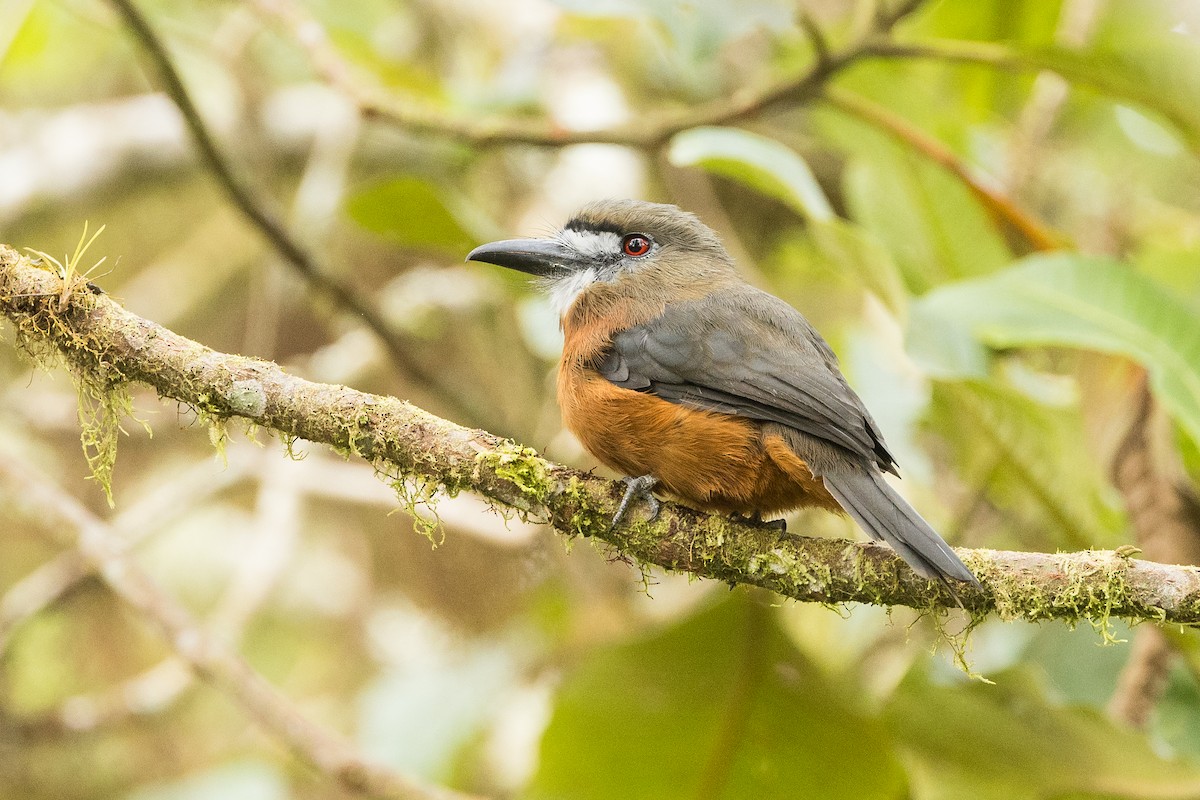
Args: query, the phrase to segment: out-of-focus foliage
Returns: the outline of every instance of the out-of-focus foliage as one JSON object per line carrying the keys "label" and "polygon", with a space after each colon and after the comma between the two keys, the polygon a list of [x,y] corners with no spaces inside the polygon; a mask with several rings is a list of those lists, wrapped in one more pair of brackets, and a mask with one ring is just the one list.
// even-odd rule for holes
{"label": "out-of-focus foliage", "polygon": [[[0,1],[0,241],[61,256],[73,248],[85,221],[108,228],[89,253],[109,271],[92,279],[133,310],[218,349],[274,359],[306,377],[409,398],[432,411],[515,438],[574,466],[595,466],[561,424],[552,396],[558,321],[522,277],[460,260],[476,242],[551,231],[585,200],[624,195],[678,203],[717,229],[748,278],[798,306],[828,338],[901,459],[904,492],[955,545],[1053,550],[1138,543],[1107,466],[1125,431],[1142,368],[1168,423],[1175,485],[1193,488],[1200,464],[1200,12],[1187,0],[931,0],[884,37],[924,55],[865,59],[833,76],[832,84],[932,136],[982,186],[1032,214],[1069,246],[1046,256],[961,180],[901,137],[818,97],[683,131],[652,152],[618,145],[482,146],[361,116],[345,92],[322,81],[304,44],[261,3],[141,0],[223,150],[328,271],[370,295],[405,341],[412,369],[397,369],[361,323],[313,295],[218,189],[139,46],[104,0]],[[988,685],[955,668],[943,630],[962,627],[954,614],[937,625],[901,610],[775,606],[771,598],[639,569],[515,519],[507,522],[470,497],[436,499],[446,540],[432,549],[365,464],[314,448],[293,462],[260,430],[256,447],[234,426],[224,459],[214,456],[205,419],[142,394],[134,405],[155,435],[127,423],[114,476],[115,511],[85,473],[72,384],[0,347],[0,453],[37,465],[124,536],[150,574],[314,719],[344,733],[372,758],[423,779],[491,796],[545,798],[1156,798],[1200,795],[1200,694],[1194,670],[1174,661],[1146,731],[1126,730],[1104,716],[1139,630],[987,622],[969,635],[965,658]],[[505,115],[545,120],[550,130],[582,131],[641,123],[800,75],[815,59],[813,24],[836,51],[872,26],[872,2],[723,0],[304,0],[353,79],[453,122]],[[179,669],[156,629],[91,578],[78,578],[46,522],[26,514],[0,489],[0,798],[333,798],[345,793],[296,761],[237,704]],[[846,520],[803,512],[789,522],[800,533],[858,536]]]}
{"label": "out-of-focus foliage", "polygon": [[[1040,344],[1079,347],[1132,357],[1148,369],[1157,396],[1196,440],[1200,440],[1200,325],[1195,325],[1200,307],[1180,301],[1123,264],[1092,258],[1054,256],[1038,257],[987,278],[953,284],[924,297],[914,313],[910,349],[931,373],[940,376],[986,376],[988,355],[982,346],[972,346],[972,336],[996,349]],[[946,342],[958,352],[938,353]]]}
{"label": "out-of-focus foliage", "polygon": [[789,786],[789,796],[823,798],[894,798],[904,791],[905,780],[899,762],[878,722],[862,718],[852,698],[800,655],[778,627],[769,608],[743,596],[690,618],[649,639],[598,652],[564,682],[542,744],[543,765],[532,786],[530,797],[621,798],[635,796],[741,797],[770,796]]}

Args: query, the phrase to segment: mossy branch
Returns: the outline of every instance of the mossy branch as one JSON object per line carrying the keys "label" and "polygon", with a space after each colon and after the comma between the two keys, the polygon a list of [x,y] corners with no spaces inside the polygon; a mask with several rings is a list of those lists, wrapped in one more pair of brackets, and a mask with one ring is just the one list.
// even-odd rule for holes
{"label": "mossy branch", "polygon": [[1142,562],[1119,552],[1099,551],[1053,554],[959,549],[960,556],[979,578],[983,588],[960,587],[957,600],[946,588],[918,577],[884,545],[798,536],[742,524],[666,502],[654,523],[636,520],[610,530],[609,521],[625,486],[547,461],[533,450],[477,429],[468,429],[430,414],[402,400],[293,377],[273,363],[217,352],[127,311],[109,297],[91,292],[82,283],[66,296],[60,278],[0,244],[0,309],[16,328],[19,344],[38,354],[56,350],[86,385],[120,392],[129,382],[140,382],[215,419],[239,417],[259,426],[359,455],[386,471],[445,486],[451,492],[471,490],[509,508],[542,517],[563,535],[601,539],[630,560],[727,582],[759,586],[796,600],[829,603],[859,602],[930,609],[960,605],[977,617],[994,612],[1005,618],[1087,620],[1103,623],[1113,616],[1185,624],[1200,624],[1200,568]]}

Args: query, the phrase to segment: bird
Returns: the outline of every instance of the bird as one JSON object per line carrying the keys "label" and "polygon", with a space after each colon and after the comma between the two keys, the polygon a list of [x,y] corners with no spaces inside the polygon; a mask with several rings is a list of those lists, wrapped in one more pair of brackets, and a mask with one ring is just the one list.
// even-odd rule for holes
{"label": "bird", "polygon": [[976,578],[926,520],[885,480],[885,473],[899,474],[876,421],[842,374],[835,352],[802,314],[785,301],[744,281],[716,233],[696,216],[673,205],[612,198],[589,203],[552,236],[495,241],[473,249],[466,258],[534,275],[560,318],[564,341],[557,380],[557,396],[565,425],[600,462],[624,475],[627,488],[612,524],[620,524],[632,502],[644,499],[653,518],[658,512],[657,490],[699,509],[760,522],[767,516],[809,506],[850,515],[871,539],[886,542],[920,576],[952,587],[951,580],[978,585]]}

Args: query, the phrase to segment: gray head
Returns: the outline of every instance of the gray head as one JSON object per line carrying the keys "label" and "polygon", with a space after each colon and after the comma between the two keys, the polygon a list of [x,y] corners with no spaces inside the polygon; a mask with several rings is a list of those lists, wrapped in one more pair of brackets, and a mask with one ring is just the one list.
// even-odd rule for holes
{"label": "gray head", "polygon": [[662,289],[733,273],[732,263],[716,234],[695,216],[674,206],[633,200],[602,200],[587,205],[553,236],[541,239],[513,239],[482,245],[471,252],[466,259],[501,265],[540,277],[561,315],[579,294],[595,283],[614,284],[623,282]]}

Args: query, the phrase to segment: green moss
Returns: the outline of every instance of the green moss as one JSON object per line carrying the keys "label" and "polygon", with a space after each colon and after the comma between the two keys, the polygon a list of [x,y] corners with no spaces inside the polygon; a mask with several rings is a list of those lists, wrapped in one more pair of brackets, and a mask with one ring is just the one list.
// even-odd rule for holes
{"label": "green moss", "polygon": [[558,487],[557,482],[550,475],[547,463],[534,448],[525,447],[507,441],[495,449],[478,454],[476,458],[478,468],[484,469],[515,485],[529,502],[530,507],[544,505]]}
{"label": "green moss", "polygon": [[124,383],[110,385],[95,376],[84,373],[74,373],[78,394],[78,413],[80,424],[81,445],[93,479],[101,486],[110,507],[116,506],[112,494],[111,482],[118,449],[118,436],[122,431],[121,422],[126,416],[132,417],[132,399],[127,387]]}
{"label": "green moss", "polygon": [[[968,565],[993,595],[996,613],[1003,619],[1023,618],[1034,621],[1057,618],[1073,625],[1085,620],[1099,632],[1106,643],[1118,641],[1112,632],[1111,619],[1114,613],[1124,613],[1138,605],[1127,579],[1127,559],[1120,556],[1089,561],[1085,570],[1076,557],[1063,557],[1057,567],[1063,579],[1053,590],[1018,571],[1000,569],[986,554],[977,553],[970,556]],[[1160,620],[1164,613],[1159,609]]]}
{"label": "green moss", "polygon": [[402,508],[411,517],[415,531],[429,540],[432,546],[437,547],[445,541],[445,531],[437,511],[437,504],[442,486],[439,482],[421,476],[407,475],[397,471],[395,465],[378,459],[374,464],[376,476],[387,484],[394,492]]}
{"label": "green moss", "polygon": [[[92,478],[99,484],[110,506],[114,505],[111,484],[122,420],[132,417],[132,399],[124,376],[102,357],[99,346],[91,339],[76,332],[69,322],[70,315],[87,315],[94,304],[93,295],[84,286],[87,280],[76,275],[64,279],[64,287],[58,302],[39,303],[34,312],[26,316],[9,316],[16,327],[16,339],[19,350],[39,368],[48,370],[61,365],[71,374],[77,389],[81,444]],[[146,421],[136,420],[148,430]],[[65,351],[71,352],[71,358],[65,357]]]}
{"label": "green moss", "polygon": [[364,458],[364,454],[360,448],[359,441],[370,438],[366,432],[371,422],[369,415],[364,409],[352,416],[347,416],[337,412],[331,412],[330,416],[335,425],[344,432],[342,437],[331,437],[332,442],[340,438],[346,443],[342,445],[332,445],[336,452],[348,459],[352,456]]}
{"label": "green moss", "polygon": [[295,461],[302,461],[307,457],[307,453],[298,449],[297,444],[300,438],[294,434],[280,433],[281,441],[284,447],[285,453],[290,460]]}
{"label": "green moss", "polygon": [[577,476],[571,476],[566,485],[562,490],[562,498],[569,507],[576,509],[572,514],[570,521],[570,534],[586,537],[600,537],[611,529],[611,515],[600,510],[595,504],[585,484]]}

